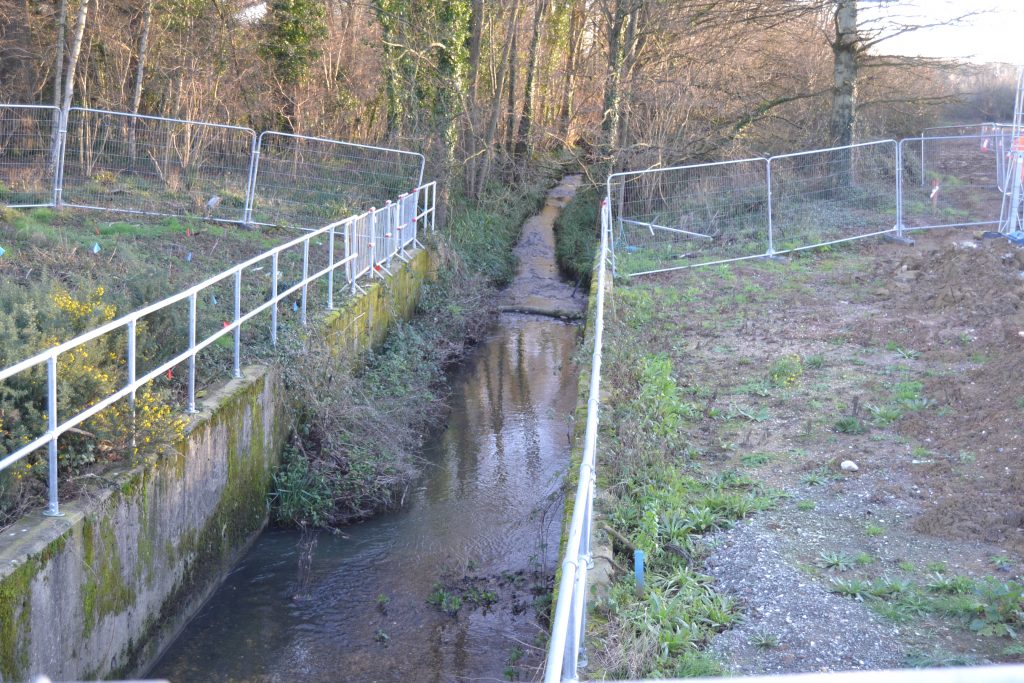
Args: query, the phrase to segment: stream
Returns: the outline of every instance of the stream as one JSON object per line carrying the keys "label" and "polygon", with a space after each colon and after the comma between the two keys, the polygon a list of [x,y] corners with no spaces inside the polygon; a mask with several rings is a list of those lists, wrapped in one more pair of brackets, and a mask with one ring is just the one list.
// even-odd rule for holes
{"label": "stream", "polygon": [[580,334],[579,326],[550,316],[581,313],[585,298],[557,276],[551,223],[576,190],[580,177],[571,175],[549,192],[543,211],[525,223],[517,251],[520,271],[502,296],[500,321],[452,377],[451,413],[447,425],[426,443],[424,473],[401,510],[344,529],[341,534],[270,530],[263,533],[221,586],[147,675],[172,681],[445,681],[529,679],[543,657],[544,633],[539,617],[547,608],[556,563],[564,500],[560,485],[568,467],[572,413],[576,404],[577,372],[572,360]]}

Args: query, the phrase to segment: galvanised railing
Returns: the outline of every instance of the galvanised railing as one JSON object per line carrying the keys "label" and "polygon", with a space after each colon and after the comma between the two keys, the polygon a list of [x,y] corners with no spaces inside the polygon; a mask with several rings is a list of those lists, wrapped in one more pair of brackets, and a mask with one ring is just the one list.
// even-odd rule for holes
{"label": "galvanised railing", "polygon": [[[302,326],[306,326],[310,284],[325,279],[327,292],[323,305],[326,310],[334,309],[336,272],[344,266],[346,284],[354,294],[361,278],[384,277],[393,258],[407,259],[421,228],[433,230],[436,210],[436,183],[430,182],[379,208],[321,227],[241,263],[179,293],[139,309],[1,370],[0,382],[44,365],[46,369],[46,429],[32,440],[0,458],[0,471],[14,464],[46,445],[48,452],[48,504],[44,515],[60,517],[57,470],[59,437],[124,398],[134,407],[136,392],[147,383],[182,363],[188,363],[186,412],[196,413],[196,356],[228,334],[233,336],[232,377],[241,377],[241,327],[265,311],[270,311],[269,337],[272,344],[277,344],[279,304],[289,298]],[[65,418],[58,415],[59,357],[105,335],[123,332],[125,336],[124,360],[126,367],[126,383],[108,396],[97,396],[91,406]],[[146,316],[185,301],[188,308],[188,328],[183,350],[146,372],[137,372],[137,342],[139,323]],[[230,281],[233,287],[233,314],[217,331],[199,340],[197,332],[198,302],[203,294],[213,294],[214,286]],[[243,276],[261,271],[269,260],[270,282],[268,299],[242,312]],[[280,257],[291,250],[301,250],[301,276],[293,283],[281,282]],[[311,250],[326,241],[325,267],[310,273]],[[339,242],[344,251],[337,253]]]}
{"label": "galvanised railing", "polygon": [[604,301],[610,266],[610,210],[606,200],[601,205],[601,237],[597,268],[597,290],[594,311],[594,329],[584,442],[576,492],[558,586],[557,601],[551,627],[551,634],[545,668],[545,683],[578,680],[578,669],[586,664],[584,644],[587,608],[587,573],[593,562],[591,546],[594,494],[596,485],[596,455],[604,318]]}
{"label": "galvanised railing", "polygon": [[[1016,665],[1001,665],[997,666],[979,666],[919,669],[804,673],[744,677],[736,680],[746,683],[863,683],[867,681],[874,683],[1022,683],[1024,679],[1024,666]],[[721,683],[722,678],[665,679],[663,683]]]}
{"label": "galvanised railing", "polygon": [[332,216],[346,215],[379,205],[409,189],[423,184],[424,155],[406,150],[268,131],[258,134],[251,128],[79,107],[63,111],[53,106],[0,104],[0,204],[12,207],[66,207],[145,215],[194,216],[230,223],[289,226],[310,229],[326,224]]}
{"label": "galvanised railing", "polygon": [[609,177],[606,197],[611,216],[614,273],[633,276],[777,255],[880,235],[903,239],[907,231],[935,228],[999,225],[1002,200],[1013,185],[1012,163],[1007,162],[1012,135],[995,125],[982,134],[951,136],[930,135],[896,141],[886,140],[766,157],[616,173]]}

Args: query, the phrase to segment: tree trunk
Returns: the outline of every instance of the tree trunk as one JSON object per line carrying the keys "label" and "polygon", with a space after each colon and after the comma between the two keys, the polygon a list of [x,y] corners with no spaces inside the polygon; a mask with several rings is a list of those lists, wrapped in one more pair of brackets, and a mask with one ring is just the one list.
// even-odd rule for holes
{"label": "tree trunk", "polygon": [[[832,110],[830,121],[831,145],[841,147],[851,145],[853,141],[856,100],[856,86],[858,66],[859,36],[857,28],[856,0],[836,0],[836,10],[834,18],[835,38],[832,47],[834,55],[834,76]],[[834,196],[848,188],[853,181],[853,157],[850,149],[841,149],[832,152],[830,162],[833,168],[831,192]]]}
{"label": "tree trunk", "polygon": [[[139,114],[143,90],[143,85],[150,30],[153,11],[154,0],[147,0],[144,11],[143,20],[139,41],[135,79],[132,96],[131,109],[131,114]],[[137,148],[136,141],[136,127],[137,121],[134,117],[130,122],[129,135],[129,163],[135,163]]]}
{"label": "tree trunk", "polygon": [[472,0],[470,28],[469,53],[468,100],[468,105],[471,109],[475,110],[481,49],[481,38],[483,23],[484,4],[482,0]]}
{"label": "tree trunk", "polygon": [[856,0],[836,0],[836,9],[834,17],[835,37],[832,47],[834,55],[834,78],[832,108],[830,126],[831,144],[838,146],[850,145],[853,141],[856,100],[856,84],[858,72],[858,55],[860,39],[857,27]]}
{"label": "tree trunk", "polygon": [[464,117],[464,132],[462,136],[463,156],[466,161],[463,176],[463,187],[469,197],[476,197],[476,184],[480,160],[476,153],[479,147],[480,110],[477,104],[477,93],[481,52],[484,5],[483,0],[472,0],[471,5],[469,48],[468,94],[466,101]]}
{"label": "tree trunk", "polygon": [[627,19],[626,0],[615,0],[614,9],[609,15],[607,65],[604,93],[604,107],[602,120],[603,146],[603,155],[609,171],[613,170],[619,135],[620,103],[620,84],[622,61],[622,31]]}
{"label": "tree trunk", "polygon": [[[53,106],[59,108],[61,104],[64,52],[67,18],[67,0],[59,0],[57,24],[57,37],[55,43],[55,54],[53,92]],[[61,118],[58,114],[54,121],[51,136],[51,173],[56,173],[60,152],[59,146],[60,142],[60,134]]]}
{"label": "tree trunk", "polygon": [[67,67],[64,76],[63,96],[61,106],[62,111],[65,115],[70,107],[73,94],[76,69],[81,50],[87,19],[88,8],[90,0],[81,0],[75,31],[75,37],[69,54]]}
{"label": "tree trunk", "polygon": [[582,28],[583,20],[583,3],[575,2],[570,11],[570,20],[567,39],[567,51],[563,84],[562,100],[559,117],[560,121],[560,132],[564,143],[567,148],[573,147],[570,141],[571,125],[573,114],[574,95],[577,58],[583,34]]}
{"label": "tree trunk", "polygon": [[534,17],[531,40],[528,52],[528,61],[525,86],[523,107],[519,122],[518,138],[515,147],[515,156],[518,161],[526,156],[529,150],[529,137],[532,127],[533,105],[537,66],[538,48],[540,39],[543,15],[547,7],[547,0],[537,0],[537,4]]}
{"label": "tree trunk", "polygon": [[495,138],[501,111],[501,103],[504,91],[504,84],[511,59],[511,53],[514,48],[517,22],[520,4],[520,0],[514,0],[510,12],[505,44],[495,80],[494,95],[491,107],[491,111],[484,138],[484,161],[481,165],[478,178],[474,185],[477,191],[483,188],[490,174],[490,169],[493,159]]}
{"label": "tree trunk", "polygon": [[511,49],[509,57],[509,78],[508,101],[506,115],[506,130],[505,143],[507,155],[511,156],[513,152],[513,148],[515,140],[515,129],[517,120],[515,114],[515,104],[517,84],[517,59],[518,55],[517,44],[518,29],[513,33],[511,39]]}

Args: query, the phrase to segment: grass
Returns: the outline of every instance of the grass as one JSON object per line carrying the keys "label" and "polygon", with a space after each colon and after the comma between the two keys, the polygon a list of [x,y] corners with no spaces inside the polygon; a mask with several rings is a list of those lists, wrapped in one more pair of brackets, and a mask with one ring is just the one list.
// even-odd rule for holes
{"label": "grass", "polygon": [[597,246],[600,221],[599,215],[600,201],[598,188],[584,181],[574,197],[566,206],[556,220],[554,226],[556,242],[556,259],[560,269],[565,276],[584,286],[588,284],[595,257],[595,251]]}

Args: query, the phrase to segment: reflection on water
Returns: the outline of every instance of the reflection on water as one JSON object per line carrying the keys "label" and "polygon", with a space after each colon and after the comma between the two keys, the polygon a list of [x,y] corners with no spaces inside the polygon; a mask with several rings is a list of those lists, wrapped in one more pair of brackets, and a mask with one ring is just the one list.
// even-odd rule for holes
{"label": "reflection on water", "polygon": [[562,506],[560,483],[568,462],[570,418],[575,402],[575,369],[570,365],[579,328],[552,320],[506,315],[489,340],[479,347],[456,378],[449,426],[427,446],[428,470],[403,511],[348,528],[342,537],[318,533],[310,562],[301,562],[300,535],[294,532],[270,531],[262,535],[219,590],[150,673],[150,677],[182,681],[408,681],[503,680],[508,658],[515,648],[530,652],[538,630],[528,585],[524,579],[504,584],[499,604],[489,612],[464,606],[455,619],[425,604],[435,582],[448,569],[479,577],[527,576],[538,566],[555,567]]}

